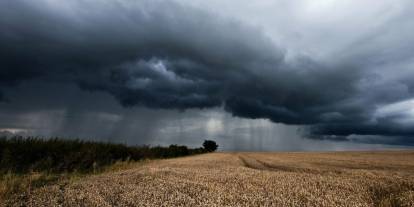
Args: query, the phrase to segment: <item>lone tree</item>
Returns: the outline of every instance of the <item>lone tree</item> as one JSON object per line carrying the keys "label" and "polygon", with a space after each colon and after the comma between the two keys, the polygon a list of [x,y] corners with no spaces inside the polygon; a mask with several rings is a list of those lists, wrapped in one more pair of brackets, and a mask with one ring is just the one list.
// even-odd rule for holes
{"label": "lone tree", "polygon": [[212,152],[217,150],[218,146],[215,141],[209,140],[205,140],[203,144],[204,149],[209,152]]}

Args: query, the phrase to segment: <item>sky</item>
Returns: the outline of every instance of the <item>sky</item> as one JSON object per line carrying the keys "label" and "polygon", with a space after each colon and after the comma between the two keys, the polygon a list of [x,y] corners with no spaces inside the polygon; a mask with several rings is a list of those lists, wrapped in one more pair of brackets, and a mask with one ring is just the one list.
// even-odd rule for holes
{"label": "sky", "polygon": [[0,132],[5,135],[15,134],[48,137],[54,136],[124,143],[130,145],[159,145],[180,144],[196,147],[205,139],[217,140],[221,150],[268,151],[300,151],[355,150],[394,148],[409,148],[414,146],[414,47],[414,2],[410,0],[267,0],[259,1],[237,0],[75,0],[7,0],[0,3]]}

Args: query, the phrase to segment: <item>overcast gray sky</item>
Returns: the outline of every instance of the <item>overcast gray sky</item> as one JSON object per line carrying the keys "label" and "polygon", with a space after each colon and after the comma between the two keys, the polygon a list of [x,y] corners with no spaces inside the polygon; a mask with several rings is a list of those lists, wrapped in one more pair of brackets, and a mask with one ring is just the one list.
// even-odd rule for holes
{"label": "overcast gray sky", "polygon": [[329,150],[374,149],[389,147],[409,147],[414,145],[414,30],[414,2],[407,0],[295,0],[250,1],[246,0],[178,0],[174,1],[150,0],[77,0],[71,1],[49,0],[16,0],[0,2],[0,122],[0,130],[29,135],[74,137],[134,144],[184,144],[197,147],[205,139],[216,139],[223,150]]}

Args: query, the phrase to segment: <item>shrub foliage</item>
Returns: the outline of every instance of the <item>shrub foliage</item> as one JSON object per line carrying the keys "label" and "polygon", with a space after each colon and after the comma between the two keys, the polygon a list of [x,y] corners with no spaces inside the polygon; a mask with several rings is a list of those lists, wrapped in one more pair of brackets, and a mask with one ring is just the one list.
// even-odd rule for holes
{"label": "shrub foliage", "polygon": [[209,152],[212,152],[217,150],[218,146],[215,141],[209,140],[205,140],[203,144],[204,149]]}
{"label": "shrub foliage", "polygon": [[32,171],[45,171],[53,173],[60,172],[88,172],[114,163],[118,161],[125,161],[129,160],[134,161],[145,159],[170,158],[176,157],[203,153],[208,152],[203,148],[190,149],[185,146],[171,145],[168,147],[154,146],[156,147],[144,146],[127,146],[122,144],[106,143],[77,140],[68,140],[55,138],[51,139],[45,139],[33,137],[19,137],[5,138],[0,138],[0,172],[7,172],[24,173]]}

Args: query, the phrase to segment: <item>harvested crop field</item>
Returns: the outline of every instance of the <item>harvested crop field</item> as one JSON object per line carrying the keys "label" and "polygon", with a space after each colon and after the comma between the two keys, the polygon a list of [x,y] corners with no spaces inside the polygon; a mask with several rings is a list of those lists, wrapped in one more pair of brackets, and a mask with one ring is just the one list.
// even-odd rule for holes
{"label": "harvested crop field", "polygon": [[386,152],[343,152],[321,153],[215,153],[172,159],[151,161],[126,170],[95,175],[73,181],[62,181],[56,184],[38,188],[27,194],[10,201],[9,205],[50,206],[414,206],[414,151],[388,151]]}

